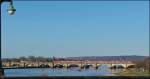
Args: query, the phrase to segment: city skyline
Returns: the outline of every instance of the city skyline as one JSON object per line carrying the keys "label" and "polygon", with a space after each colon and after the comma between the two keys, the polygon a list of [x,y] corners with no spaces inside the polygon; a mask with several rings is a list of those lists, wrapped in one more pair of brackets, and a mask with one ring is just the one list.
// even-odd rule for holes
{"label": "city skyline", "polygon": [[62,57],[83,56],[105,56],[136,55],[149,56],[149,6],[148,1],[95,1],[91,2],[83,1],[52,1],[34,2],[14,1],[14,6],[16,9],[16,13],[12,16],[8,16],[5,10],[6,10],[7,6],[3,4],[2,7],[2,18],[5,20],[2,20],[2,58],[8,57],[12,57],[29,56],[31,55],[36,56],[42,56],[46,57],[53,56],[59,57],[64,56]]}

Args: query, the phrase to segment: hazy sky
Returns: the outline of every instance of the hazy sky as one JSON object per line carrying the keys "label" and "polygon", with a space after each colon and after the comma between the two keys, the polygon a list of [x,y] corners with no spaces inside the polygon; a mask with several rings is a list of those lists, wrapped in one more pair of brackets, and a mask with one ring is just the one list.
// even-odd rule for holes
{"label": "hazy sky", "polygon": [[29,2],[17,1],[13,3],[17,11],[13,16],[9,16],[6,11],[8,3],[4,3],[2,6],[2,47],[2,57],[14,57],[34,55],[37,56],[47,56],[45,57],[54,56],[85,56],[104,56],[125,55],[148,55],[149,53],[149,13],[149,6],[148,1],[105,1],[95,1],[91,2],[83,1],[58,1],[54,2],[50,1],[48,2],[44,1],[36,2]]}

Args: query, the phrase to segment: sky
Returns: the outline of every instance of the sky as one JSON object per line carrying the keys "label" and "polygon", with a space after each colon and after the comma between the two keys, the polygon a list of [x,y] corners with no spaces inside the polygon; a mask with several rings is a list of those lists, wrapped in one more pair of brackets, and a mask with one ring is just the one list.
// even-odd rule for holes
{"label": "sky", "polygon": [[42,1],[15,1],[14,6],[16,9],[15,15],[9,16],[6,10],[8,6],[8,3],[3,3],[2,6],[2,57],[5,58],[11,57],[30,56],[30,55],[37,56],[51,57],[53,56],[60,57],[91,56],[109,56],[132,55],[140,55],[145,56],[149,55],[149,6],[148,1]]}

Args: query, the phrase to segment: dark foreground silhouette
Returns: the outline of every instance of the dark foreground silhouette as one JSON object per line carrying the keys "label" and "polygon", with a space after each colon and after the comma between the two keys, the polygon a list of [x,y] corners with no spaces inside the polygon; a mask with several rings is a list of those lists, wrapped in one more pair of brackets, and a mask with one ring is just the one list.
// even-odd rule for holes
{"label": "dark foreground silhouette", "polygon": [[0,79],[150,79],[150,76],[87,76],[89,77],[85,76],[56,76],[58,77],[54,76],[56,77],[1,77]]}

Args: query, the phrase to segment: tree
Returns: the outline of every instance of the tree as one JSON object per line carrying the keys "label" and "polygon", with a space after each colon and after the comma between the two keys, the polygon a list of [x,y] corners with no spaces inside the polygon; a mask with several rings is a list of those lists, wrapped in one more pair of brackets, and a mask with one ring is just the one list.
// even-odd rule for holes
{"label": "tree", "polygon": [[20,62],[20,60],[16,58],[12,58],[11,61],[14,62]]}
{"label": "tree", "polygon": [[36,61],[36,57],[34,56],[30,56],[29,55],[28,60],[31,61],[35,62]]}
{"label": "tree", "polygon": [[19,58],[21,61],[26,61],[27,59],[27,58],[23,56]]}
{"label": "tree", "polygon": [[39,56],[38,58],[37,56],[37,61],[42,61],[42,62],[46,61],[46,58],[45,58],[41,56]]}
{"label": "tree", "polygon": [[144,67],[145,69],[150,71],[150,57],[147,57],[144,61]]}
{"label": "tree", "polygon": [[135,65],[136,63],[136,68],[139,69],[140,68],[150,71],[150,57],[145,58],[144,60],[138,61],[134,61]]}

